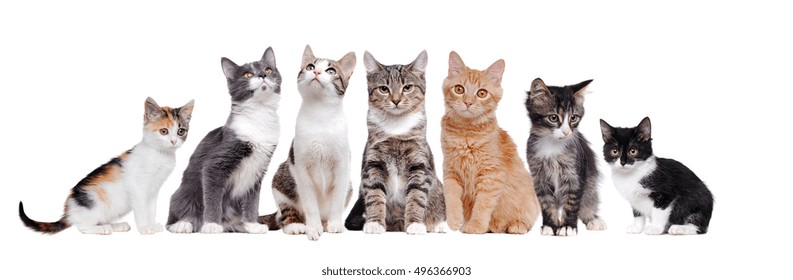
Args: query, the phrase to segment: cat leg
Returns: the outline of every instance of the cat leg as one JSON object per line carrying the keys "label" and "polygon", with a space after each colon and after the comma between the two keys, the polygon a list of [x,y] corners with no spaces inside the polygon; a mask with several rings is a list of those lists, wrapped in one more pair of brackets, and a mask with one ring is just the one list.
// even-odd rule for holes
{"label": "cat leg", "polygon": [[580,203],[579,216],[580,220],[585,224],[587,230],[605,230],[607,227],[606,223],[598,216],[599,199],[598,195],[597,182],[596,177],[588,179],[584,188]]}
{"label": "cat leg", "polygon": [[193,225],[191,222],[187,221],[180,221],[171,225],[167,228],[169,232],[176,233],[193,233]]}
{"label": "cat leg", "polygon": [[366,222],[363,227],[364,232],[370,234],[378,234],[386,232],[386,180],[387,172],[385,162],[377,160],[375,161],[367,161],[364,165],[363,174],[361,184],[361,189],[365,207],[365,216]]}
{"label": "cat leg", "polygon": [[550,182],[538,180],[535,180],[535,191],[541,206],[541,209],[543,224],[541,228],[541,234],[547,236],[551,236],[556,234],[559,227],[558,208],[554,194],[554,187]]}
{"label": "cat leg", "polygon": [[163,231],[163,226],[155,222],[156,204],[156,194],[150,194],[145,192],[151,190],[142,185],[142,188],[136,189],[130,193],[132,200],[132,204],[137,230],[142,234],[153,234]]}
{"label": "cat leg", "polygon": [[668,219],[670,215],[673,206],[671,204],[664,209],[656,208],[652,208],[650,216],[650,220],[649,224],[645,226],[644,230],[644,234],[653,235],[658,235],[663,234],[666,230],[666,226],[668,223]]}
{"label": "cat leg", "polygon": [[463,233],[483,234],[487,232],[493,212],[498,201],[505,188],[506,184],[503,180],[506,176],[499,171],[494,173],[486,174],[476,179],[479,182],[476,182],[474,192],[475,197],[470,219],[463,225],[462,230]]}
{"label": "cat leg", "polygon": [[333,178],[331,194],[331,200],[329,204],[329,214],[327,222],[324,227],[326,232],[331,233],[340,233],[345,231],[346,229],[343,222],[343,215],[349,200],[348,196],[351,190],[349,163],[349,158],[346,162],[341,162],[331,170],[335,174]]}
{"label": "cat leg", "polygon": [[669,234],[674,235],[692,235],[697,234],[698,230],[698,227],[692,224],[686,224],[682,225],[671,225],[668,231]]}
{"label": "cat leg", "polygon": [[110,224],[113,232],[126,232],[130,230],[131,229],[130,225],[126,222],[121,222],[123,223],[112,223]]}
{"label": "cat leg", "polygon": [[269,229],[267,225],[258,223],[258,212],[261,183],[261,178],[259,178],[249,192],[247,193],[241,198],[242,202],[241,209],[242,219],[241,221],[243,230],[247,233],[256,234],[260,234],[267,233]]}
{"label": "cat leg", "polygon": [[407,195],[405,210],[405,229],[408,234],[427,234],[427,228],[424,222],[426,212],[426,208],[429,202],[429,190],[431,181],[426,175],[426,164],[422,163],[414,163],[409,169],[407,176],[409,178],[406,189]]}
{"label": "cat leg", "polygon": [[446,209],[447,223],[450,230],[455,231],[459,230],[463,226],[464,220],[464,211],[462,203],[462,186],[455,176],[451,174],[445,175],[443,184]]}
{"label": "cat leg", "polygon": [[[578,179],[578,174],[573,172],[569,173],[562,173],[560,176],[560,190],[562,193],[560,199],[561,213],[560,218],[561,227],[558,229],[557,236],[576,236],[579,217],[579,213],[581,201],[583,194],[583,190]],[[574,170],[574,166],[563,166],[562,170]]]}
{"label": "cat leg", "polygon": [[636,234],[641,233],[644,229],[645,225],[645,221],[646,219],[641,213],[634,209],[633,211],[634,221],[633,225],[632,225],[627,228],[627,233],[632,234]]}
{"label": "cat leg", "polygon": [[85,234],[91,234],[108,235],[112,234],[114,228],[110,225],[77,225],[77,229],[81,232]]}
{"label": "cat leg", "polygon": [[212,165],[212,161],[208,161],[206,166],[203,171],[202,185],[203,191],[203,225],[200,230],[201,233],[210,234],[224,233],[224,227],[221,225],[223,212],[223,197],[225,190],[223,179],[228,177],[230,170],[221,170],[222,166],[216,166]]}
{"label": "cat leg", "polygon": [[312,175],[316,173],[311,170],[311,166],[306,167],[306,166],[295,165],[293,169],[296,188],[298,194],[305,219],[305,233],[309,240],[318,240],[323,231],[317,193],[319,186]]}

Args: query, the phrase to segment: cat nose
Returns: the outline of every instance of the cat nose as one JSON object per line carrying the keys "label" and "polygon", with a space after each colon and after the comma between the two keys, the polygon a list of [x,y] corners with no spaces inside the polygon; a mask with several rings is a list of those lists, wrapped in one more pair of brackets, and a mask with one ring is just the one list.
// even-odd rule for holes
{"label": "cat nose", "polygon": [[169,141],[173,144],[171,145],[176,145],[176,142],[178,141],[174,140]]}
{"label": "cat nose", "polygon": [[399,106],[397,105],[402,101],[400,100],[392,100],[392,102],[395,106]]}
{"label": "cat nose", "polygon": [[472,101],[464,101],[464,102],[468,109],[469,107],[470,109],[471,104],[472,106]]}
{"label": "cat nose", "polygon": [[316,75],[319,75],[321,73],[318,71],[314,71],[312,72]]}
{"label": "cat nose", "polygon": [[626,164],[626,162],[624,161],[620,161],[620,164],[623,166],[627,165]]}
{"label": "cat nose", "polygon": [[260,78],[264,78],[267,76],[263,74],[259,74],[258,77]]}

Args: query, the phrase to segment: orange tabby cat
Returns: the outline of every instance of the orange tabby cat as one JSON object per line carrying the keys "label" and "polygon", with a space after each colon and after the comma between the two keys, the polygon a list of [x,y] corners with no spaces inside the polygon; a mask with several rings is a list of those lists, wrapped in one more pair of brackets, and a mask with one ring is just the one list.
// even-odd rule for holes
{"label": "orange tabby cat", "polygon": [[461,229],[465,233],[475,233],[480,234],[485,232],[523,234],[532,227],[540,212],[540,206],[535,193],[532,179],[518,155],[516,146],[508,134],[498,126],[494,110],[502,96],[501,81],[505,65],[503,60],[498,60],[483,72],[468,68],[456,52],[452,51],[449,58],[449,73],[443,84],[446,111],[442,121],[442,148],[444,156],[444,188],[446,201],[448,226],[453,230]]}

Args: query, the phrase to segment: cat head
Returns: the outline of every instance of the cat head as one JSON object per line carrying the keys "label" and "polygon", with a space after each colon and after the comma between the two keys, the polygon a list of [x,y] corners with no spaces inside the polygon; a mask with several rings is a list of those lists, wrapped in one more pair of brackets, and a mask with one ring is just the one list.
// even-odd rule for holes
{"label": "cat head", "polygon": [[426,85],[425,78],[425,72],[427,64],[427,55],[426,51],[422,51],[414,61],[406,65],[382,65],[367,51],[364,55],[364,63],[367,73],[369,108],[381,114],[386,114],[399,116],[408,114],[424,108],[425,89]]}
{"label": "cat head", "polygon": [[346,53],[339,61],[328,59],[315,57],[309,45],[307,45],[304,51],[301,64],[302,68],[298,75],[298,88],[302,96],[306,99],[306,94],[311,96],[316,95],[327,97],[337,97],[341,99],[345,93],[350,78],[355,67],[356,61],[355,52]]}
{"label": "cat head", "polygon": [[539,77],[532,82],[531,89],[528,93],[528,97],[525,103],[532,124],[531,133],[541,137],[551,137],[555,139],[571,139],[576,132],[581,120],[584,115],[584,94],[585,90],[592,80],[588,80],[577,84],[560,87],[554,86],[547,86]]}
{"label": "cat head", "polygon": [[275,56],[271,47],[268,47],[260,61],[255,61],[239,66],[228,58],[222,57],[221,62],[222,68],[227,81],[229,92],[232,98],[232,102],[236,104],[243,103],[250,100],[262,102],[269,101],[278,101],[281,88],[281,76],[276,66]]}
{"label": "cat head", "polygon": [[183,106],[178,108],[161,107],[149,96],[144,103],[145,112],[144,117],[144,141],[158,149],[169,150],[173,150],[180,147],[184,142],[188,134],[189,127],[194,101],[192,100]]}
{"label": "cat head", "polygon": [[603,120],[600,120],[601,130],[604,142],[603,150],[604,158],[614,169],[632,169],[646,161],[649,158],[653,156],[650,119],[646,117],[635,127],[629,128],[613,127]]}
{"label": "cat head", "polygon": [[444,81],[442,87],[445,99],[446,111],[462,118],[472,120],[479,120],[491,118],[495,116],[494,112],[502,96],[501,80],[505,67],[505,63],[503,59],[499,59],[485,70],[481,71],[469,68],[465,65],[460,57],[456,52],[452,51],[449,57],[449,63],[448,76]]}

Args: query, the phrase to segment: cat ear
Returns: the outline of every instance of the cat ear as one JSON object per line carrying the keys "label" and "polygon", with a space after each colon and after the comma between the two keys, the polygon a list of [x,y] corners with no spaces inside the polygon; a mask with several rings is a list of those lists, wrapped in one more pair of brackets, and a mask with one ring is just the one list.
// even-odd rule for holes
{"label": "cat ear", "polygon": [[412,72],[417,72],[423,74],[425,73],[428,59],[426,50],[423,50],[414,61],[409,64],[407,68]]}
{"label": "cat ear", "polygon": [[316,59],[310,46],[308,45],[307,44],[302,57],[302,66],[306,66],[308,64],[313,63]]}
{"label": "cat ear", "polygon": [[364,65],[368,74],[371,74],[378,71],[383,69],[383,66],[367,51],[365,51],[364,56]]}
{"label": "cat ear", "polygon": [[194,100],[195,99],[191,100],[186,104],[179,108],[179,116],[180,118],[189,122],[190,121],[194,105]]}
{"label": "cat ear", "polygon": [[532,81],[531,88],[529,94],[529,98],[532,99],[537,97],[541,95],[547,94],[550,92],[549,91],[543,80],[541,78],[537,78]]}
{"label": "cat ear", "polygon": [[460,56],[454,51],[451,51],[449,57],[449,64],[448,75],[449,77],[456,76],[462,73],[463,69],[467,68],[466,67]]}
{"label": "cat ear", "polygon": [[273,50],[272,51],[272,47],[268,47],[263,55],[262,59],[260,60],[266,65],[276,66],[276,62]]}
{"label": "cat ear", "polygon": [[648,141],[652,140],[651,137],[651,123],[649,117],[644,117],[637,127],[636,130],[639,140],[644,141]]}
{"label": "cat ear", "polygon": [[604,142],[611,142],[613,138],[613,127],[608,124],[607,122],[602,119],[600,119],[600,124],[602,135]]}
{"label": "cat ear", "polygon": [[144,105],[145,109],[144,117],[144,121],[148,123],[149,122],[157,119],[161,117],[162,113],[162,109],[156,102],[153,98],[149,97],[147,97],[147,98]]}
{"label": "cat ear", "polygon": [[581,96],[585,93],[586,89],[588,86],[593,80],[592,79],[581,82],[575,85],[571,86],[575,93],[575,95]]}
{"label": "cat ear", "polygon": [[239,66],[229,59],[224,57],[221,58],[221,63],[224,74],[226,78],[230,80],[233,79],[237,69]]}
{"label": "cat ear", "polygon": [[348,80],[351,76],[353,73],[356,63],[356,57],[354,52],[349,52],[340,59],[338,61],[341,67],[341,71],[344,78]]}
{"label": "cat ear", "polygon": [[505,69],[505,61],[502,59],[500,59],[495,62],[489,67],[485,70],[489,79],[495,84],[498,86],[501,86],[502,76]]}

